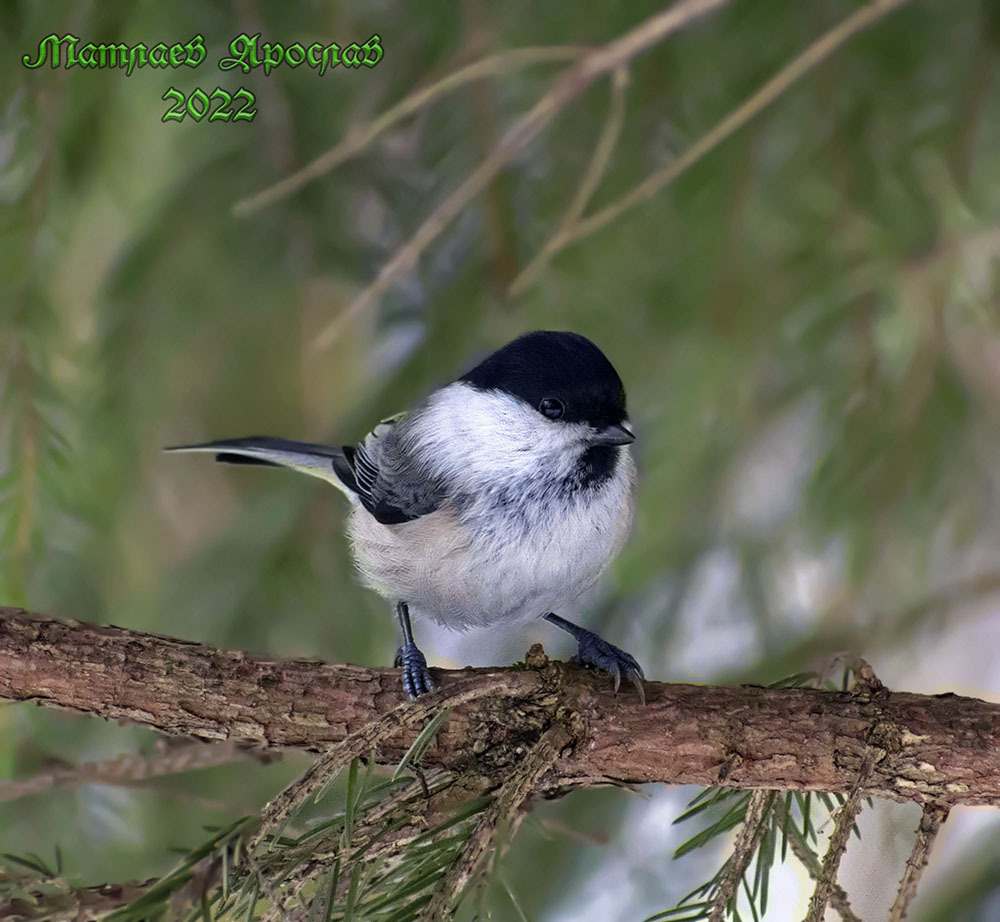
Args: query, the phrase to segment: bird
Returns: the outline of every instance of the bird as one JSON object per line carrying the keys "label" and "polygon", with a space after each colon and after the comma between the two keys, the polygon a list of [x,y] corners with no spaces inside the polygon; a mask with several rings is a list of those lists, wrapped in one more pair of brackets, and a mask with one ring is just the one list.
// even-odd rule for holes
{"label": "bird", "polygon": [[611,362],[591,340],[576,332],[539,330],[520,335],[407,411],[383,420],[357,445],[328,446],[265,435],[167,447],[167,451],[214,453],[218,462],[282,467],[319,478],[338,488],[352,504],[345,529],[361,581],[393,604],[402,639],[394,664],[402,670],[402,686],[411,700],[438,687],[415,640],[411,619],[428,619],[455,630],[500,629],[541,618],[572,635],[579,646],[571,661],[608,672],[617,694],[623,676],[645,702],[643,670],[633,656],[564,616],[582,610],[628,537],[635,512],[636,467],[629,448],[635,437],[627,412],[625,387]]}

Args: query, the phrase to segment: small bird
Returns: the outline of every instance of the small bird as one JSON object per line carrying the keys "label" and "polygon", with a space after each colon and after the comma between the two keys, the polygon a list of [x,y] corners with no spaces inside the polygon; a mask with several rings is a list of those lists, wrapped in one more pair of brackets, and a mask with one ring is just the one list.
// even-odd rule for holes
{"label": "small bird", "polygon": [[339,488],[353,504],[346,530],[362,581],[394,603],[403,641],[396,655],[405,691],[412,699],[437,687],[413,635],[410,614],[459,630],[504,626],[540,617],[571,634],[579,644],[572,661],[600,668],[612,674],[616,693],[623,676],[633,683],[644,702],[643,671],[631,655],[560,615],[581,609],[627,538],[634,512],[635,466],[628,447],[633,441],[622,380],[600,349],[584,336],[570,332],[534,331],[513,340],[453,382],[437,390],[411,411],[384,420],[356,446],[333,447],[260,436],[173,447],[167,451],[212,451],[220,462],[284,467],[320,478]]}

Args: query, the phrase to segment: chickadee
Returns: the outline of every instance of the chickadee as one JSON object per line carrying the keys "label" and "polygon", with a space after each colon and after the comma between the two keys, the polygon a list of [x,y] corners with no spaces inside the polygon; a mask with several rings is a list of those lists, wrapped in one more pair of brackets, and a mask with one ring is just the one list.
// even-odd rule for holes
{"label": "chickadee", "polygon": [[166,449],[215,452],[217,461],[285,467],[326,480],[346,494],[353,506],[346,529],[363,582],[394,603],[403,639],[395,660],[410,698],[435,689],[425,658],[414,641],[409,615],[424,616],[452,629],[498,626],[541,617],[574,636],[580,646],[572,660],[611,672],[617,692],[622,675],[633,683],[644,702],[643,671],[632,656],[556,613],[581,609],[626,539],[634,513],[635,466],[628,447],[635,437],[627,422],[625,389],[613,366],[595,344],[574,332],[535,331],[515,339],[449,385],[434,392],[413,410],[384,420],[356,447],[330,447],[270,437],[233,439]]}

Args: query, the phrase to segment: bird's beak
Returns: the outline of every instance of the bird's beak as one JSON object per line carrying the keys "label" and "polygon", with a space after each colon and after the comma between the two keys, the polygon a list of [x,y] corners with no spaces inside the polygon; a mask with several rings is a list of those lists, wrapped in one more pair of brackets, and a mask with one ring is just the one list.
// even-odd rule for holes
{"label": "bird's beak", "polygon": [[609,425],[594,432],[588,438],[588,443],[592,446],[621,446],[631,444],[635,439],[634,432],[629,428],[627,423]]}

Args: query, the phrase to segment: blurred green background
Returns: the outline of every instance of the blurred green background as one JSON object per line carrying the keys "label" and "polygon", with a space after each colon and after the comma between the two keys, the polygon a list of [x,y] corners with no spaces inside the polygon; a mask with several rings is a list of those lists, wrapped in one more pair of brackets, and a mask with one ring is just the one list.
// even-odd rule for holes
{"label": "blurred green background", "polygon": [[[232,217],[232,204],[287,175],[408,93],[485,54],[531,45],[606,43],[660,8],[653,2],[579,4],[344,2],[1,2],[0,24],[0,604],[271,654],[385,665],[395,649],[394,623],[381,599],[356,587],[342,534],[346,503],[318,481],[161,454],[162,445],[257,433],[346,443],[527,328],[576,329],[598,342],[623,374],[640,437],[641,504],[634,534],[588,623],[639,656],[650,679],[765,682],[818,665],[839,649],[863,652],[890,687],[1000,698],[1000,274],[999,11],[991,2],[913,2],[858,36],[664,192],[556,259],[533,288],[510,300],[505,288],[554,230],[586,166],[609,105],[606,81],[577,98],[431,247],[416,270],[322,350],[314,342],[429,213],[548,86],[557,67],[542,64],[458,90],[380,137],[368,150],[293,196],[244,220]],[[669,825],[689,791],[652,790],[650,802],[612,791],[583,792],[537,809],[503,862],[488,903],[495,919],[519,919],[510,891],[531,920],[636,918],[667,906],[714,870],[717,855],[668,860],[680,834]],[[860,5],[850,0],[739,0],[633,62],[624,131],[594,205],[605,205],[686,148],[801,49]],[[0,804],[0,852],[63,850],[67,874],[86,884],[159,874],[211,824],[254,811],[306,763],[292,756],[267,766],[251,761],[161,779],[141,787],[90,785]],[[988,920],[1000,914],[1000,822],[989,810],[956,810],[936,848],[917,919]],[[154,750],[153,734],[19,705],[0,708],[0,777],[23,778],[47,767]],[[885,915],[920,811],[882,803],[865,815],[841,876],[862,918]],[[27,70],[19,63],[52,31],[103,42],[182,42],[203,33],[209,57],[197,70]],[[385,58],[373,69],[220,71],[215,64],[241,31],[284,43],[381,39]],[[569,642],[542,627],[505,636],[420,634],[438,664],[508,662],[537,640],[562,657]],[[251,124],[161,122],[166,87],[249,88],[260,112]],[[772,884],[772,920],[800,916],[810,887],[792,866]]]}

